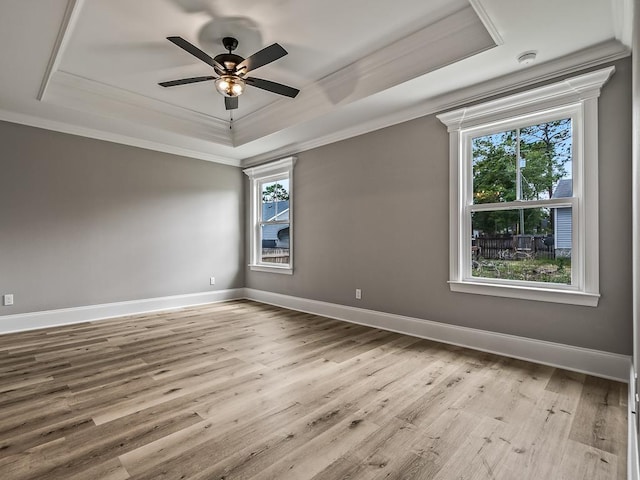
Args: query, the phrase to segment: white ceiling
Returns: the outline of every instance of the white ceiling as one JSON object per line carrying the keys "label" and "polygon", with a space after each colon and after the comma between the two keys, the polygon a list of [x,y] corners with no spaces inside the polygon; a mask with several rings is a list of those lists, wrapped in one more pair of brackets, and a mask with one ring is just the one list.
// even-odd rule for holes
{"label": "white ceiling", "polygon": [[[0,119],[235,165],[248,164],[328,143],[413,118],[481,96],[629,55],[633,0],[375,0],[46,0],[1,0],[0,11]],[[167,35],[180,35],[213,56],[224,51],[220,41],[223,36],[235,36],[241,42],[236,53],[244,57],[278,41],[290,54],[255,71],[255,75],[302,89],[294,100],[250,87],[240,98],[232,129],[223,100],[210,82],[167,88],[156,85],[161,81],[212,74],[211,68],[166,40]],[[532,50],[537,52],[537,62],[525,67],[516,62],[519,54]]]}

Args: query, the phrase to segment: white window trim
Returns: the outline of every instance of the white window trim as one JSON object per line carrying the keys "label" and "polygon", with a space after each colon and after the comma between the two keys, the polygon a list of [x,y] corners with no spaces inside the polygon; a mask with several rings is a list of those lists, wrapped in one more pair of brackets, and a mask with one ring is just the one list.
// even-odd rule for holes
{"label": "white window trim", "polygon": [[[265,164],[242,170],[250,178],[250,211],[251,227],[249,232],[250,240],[250,261],[249,270],[293,275],[293,261],[294,257],[293,248],[294,244],[293,211],[293,168],[296,161],[296,157],[289,157]],[[261,208],[261,193],[259,189],[260,183],[271,178],[276,179],[287,174],[289,181],[289,229],[290,233],[289,244],[289,264],[283,265],[259,263],[261,245],[260,240],[260,232],[259,213]]]}
{"label": "white window trim", "polygon": [[[598,151],[598,99],[602,87],[616,70],[613,66],[552,84],[484,103],[440,114],[436,117],[447,126],[450,137],[450,290],[458,292],[596,307],[599,299]],[[573,182],[575,199],[557,199],[573,208],[572,285],[565,285],[499,280],[470,277],[471,255],[468,241],[471,237],[469,207],[471,199],[469,195],[469,151],[470,139],[486,128],[494,128],[499,125],[525,124],[528,119],[535,121],[536,117],[548,118],[556,115],[571,116],[574,140]],[[533,206],[535,202],[526,202],[526,206]]]}

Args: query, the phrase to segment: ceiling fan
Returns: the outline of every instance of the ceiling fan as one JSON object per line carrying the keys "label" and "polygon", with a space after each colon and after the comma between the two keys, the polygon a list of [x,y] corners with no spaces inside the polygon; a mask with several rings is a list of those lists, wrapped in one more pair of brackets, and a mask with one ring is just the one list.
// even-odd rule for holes
{"label": "ceiling fan", "polygon": [[169,87],[212,80],[215,81],[216,90],[224,96],[226,110],[238,109],[238,96],[243,93],[246,85],[255,87],[284,96],[295,98],[300,91],[292,87],[275,82],[247,75],[251,71],[268,64],[284,56],[288,53],[283,47],[276,43],[266,47],[245,59],[238,55],[231,53],[238,47],[238,40],[232,37],[226,37],[222,39],[223,47],[229,51],[218,55],[213,58],[180,36],[169,36],[168,40],[209,65],[213,68],[217,76],[202,76],[169,81],[158,83],[163,87]]}

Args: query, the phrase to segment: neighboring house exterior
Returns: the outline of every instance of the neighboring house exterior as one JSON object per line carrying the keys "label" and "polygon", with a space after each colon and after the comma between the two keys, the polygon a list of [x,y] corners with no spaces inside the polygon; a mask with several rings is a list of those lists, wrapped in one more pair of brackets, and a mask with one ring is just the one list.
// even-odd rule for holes
{"label": "neighboring house exterior", "polygon": [[[571,208],[558,208],[554,210],[554,245],[556,258],[571,256],[572,240],[572,215]],[[551,198],[566,198],[572,196],[572,179],[560,179]]]}
{"label": "neighboring house exterior", "polygon": [[[289,225],[279,224],[263,225],[262,236],[262,248],[289,248]],[[264,203],[262,205],[262,217],[263,221],[289,221],[289,200]]]}

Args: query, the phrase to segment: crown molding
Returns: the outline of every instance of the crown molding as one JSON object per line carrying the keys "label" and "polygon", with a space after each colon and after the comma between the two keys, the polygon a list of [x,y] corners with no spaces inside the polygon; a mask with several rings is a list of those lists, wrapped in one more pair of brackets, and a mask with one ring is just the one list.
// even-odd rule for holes
{"label": "crown molding", "polygon": [[418,31],[303,88],[295,103],[283,99],[236,121],[235,145],[240,146],[268,135],[323,115],[338,106],[343,106],[410,80],[496,46],[491,36],[472,7],[468,6]]}
{"label": "crown molding", "polygon": [[[453,62],[503,43],[503,39],[484,7],[484,0],[469,0],[469,6],[304,88],[294,104],[286,99],[281,99],[248,116],[234,121],[234,131],[230,132],[225,121],[59,70],[59,66],[84,4],[85,0],[68,0],[63,19],[38,96],[40,100],[110,118],[116,118],[146,126],[159,132],[167,131],[202,141],[230,147],[239,146],[313,119],[320,119],[329,112]],[[205,148],[193,148],[172,145],[159,141],[137,139],[130,136],[1,110],[0,119],[155,150],[231,165],[252,165],[342,140],[429,114],[439,112],[560,76],[622,58],[630,54],[628,39],[631,35],[630,21],[634,0],[611,0],[616,38],[620,41],[613,40],[560,59],[541,64],[492,80],[423,101],[408,108],[375,118],[367,117],[365,121],[356,121],[352,127],[315,138],[292,143],[242,161],[208,153]]]}
{"label": "crown molding", "polygon": [[[338,105],[342,106],[495,46],[494,38],[501,39],[480,5],[466,7],[344,68],[305,88],[294,104],[283,98],[252,114],[235,121],[232,133],[225,121],[67,72],[58,69],[85,0],[69,0],[63,23],[38,97],[42,101],[89,112],[112,118],[131,120],[158,128],[226,146],[239,146],[328,112]],[[488,33],[486,25],[494,31]],[[386,75],[379,75],[382,69]]]}
{"label": "crown molding", "polygon": [[0,109],[0,120],[53,131],[121,144],[176,155],[228,165],[240,168],[242,162],[238,159],[216,155],[205,152],[149,140],[142,139],[111,132],[89,128],[36,116]]}
{"label": "crown molding", "polygon": [[52,75],[57,71],[63,54],[67,46],[73,30],[79,17],[79,13],[85,0],[68,0],[62,23],[56,39],[52,53],[46,68],[45,73],[37,98],[38,100],[42,100],[46,93]]}
{"label": "crown molding", "polygon": [[279,160],[259,165],[244,169],[243,173],[251,178],[268,174],[275,174],[283,172],[288,172],[292,170],[297,160],[293,155]]}
{"label": "crown molding", "polygon": [[305,141],[290,144],[263,154],[245,158],[241,166],[246,167],[277,158],[294,154],[354,137],[427,115],[442,112],[492,97],[508,94],[516,90],[549,80],[606,64],[629,56],[631,51],[615,39],[600,44],[564,57],[541,64],[429,99],[400,111],[396,111],[391,114],[377,117],[365,122],[358,122],[351,128]]}
{"label": "crown molding", "polygon": [[[152,126],[158,129],[180,134],[225,146],[233,146],[233,138],[226,121],[151,98],[64,71],[59,68],[64,54],[78,20],[85,0],[68,0],[62,23],[55,43],[37,99],[46,103],[50,103],[107,117],[130,121]],[[160,143],[159,151],[165,151]],[[204,156],[211,157],[205,152]]]}
{"label": "crown molding", "polygon": [[43,100],[41,101],[121,120],[131,121],[174,133],[183,134],[201,140],[213,142],[220,145],[233,146],[227,122],[204,114],[173,105],[116,87],[92,80],[64,71],[59,70],[51,74]]}
{"label": "crown molding", "polygon": [[437,115],[438,119],[447,126],[450,132],[475,126],[479,124],[492,122],[496,116],[502,117],[513,115],[514,110],[519,115],[530,113],[530,109],[539,110],[544,109],[547,103],[552,104],[555,109],[560,105],[572,104],[586,99],[598,97],[601,89],[615,71],[614,65],[609,67],[559,81],[559,82],[491,100],[485,103],[461,108]]}
{"label": "crown molding", "polygon": [[[440,107],[438,111],[442,111],[460,107],[470,103],[485,100],[490,97],[504,95],[514,91],[561,77],[570,75],[616,61],[629,56],[632,51],[616,40],[612,39],[563,57],[493,79],[465,88],[454,91],[439,97]],[[436,113],[435,110],[428,113]]]}
{"label": "crown molding", "polygon": [[487,12],[481,0],[469,0],[469,2],[493,39],[496,45],[503,45],[504,41],[502,37],[490,16]]}
{"label": "crown molding", "polygon": [[634,0],[611,0],[611,4],[614,28],[615,38],[631,49],[633,41],[633,29],[634,7]]}

